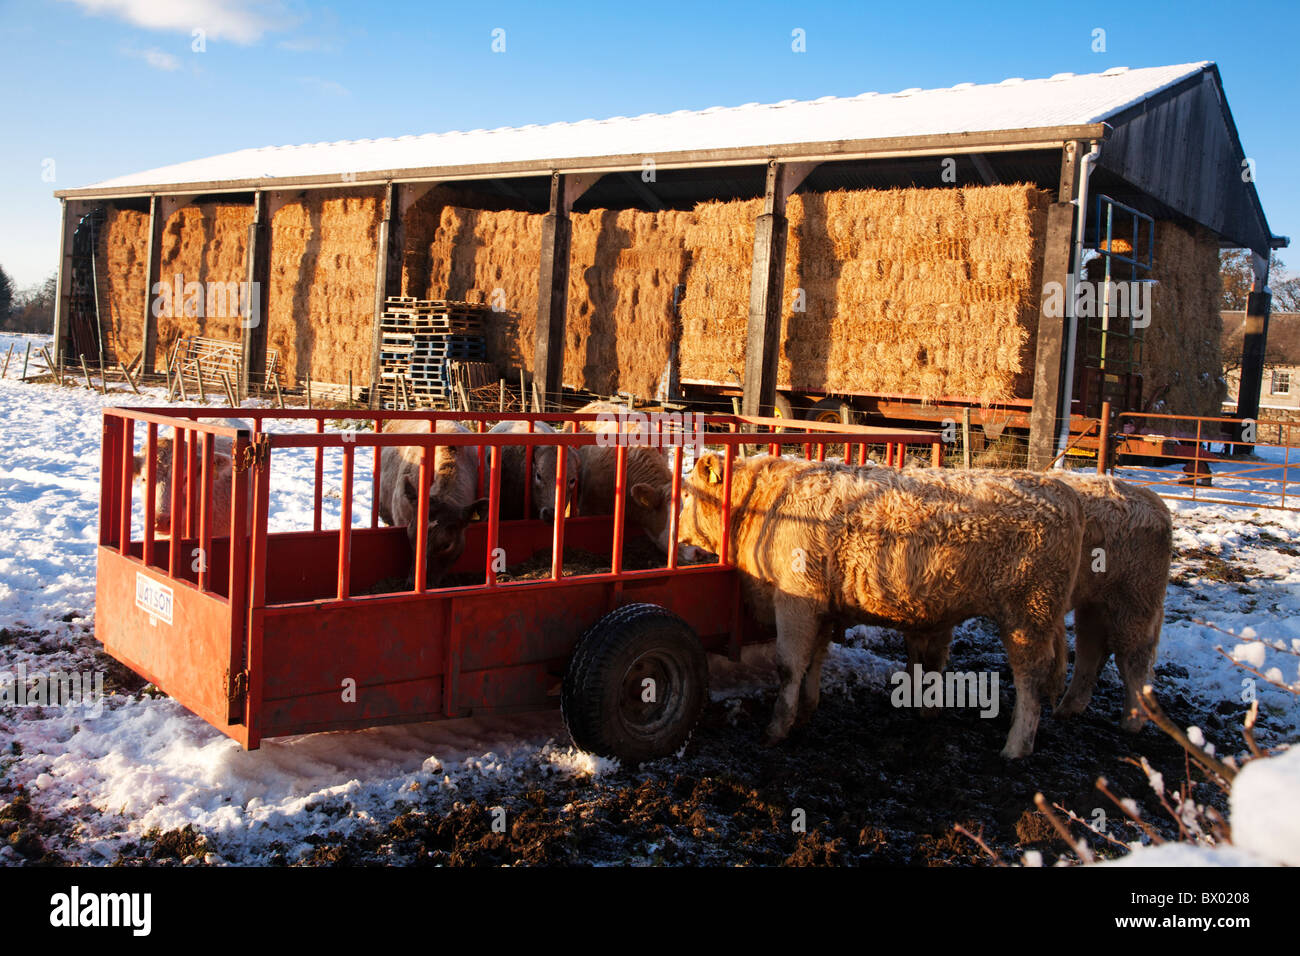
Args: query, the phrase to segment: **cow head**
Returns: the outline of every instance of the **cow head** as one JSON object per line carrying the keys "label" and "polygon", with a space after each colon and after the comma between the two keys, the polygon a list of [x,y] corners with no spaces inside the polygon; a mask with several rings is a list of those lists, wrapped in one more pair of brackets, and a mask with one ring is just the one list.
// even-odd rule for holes
{"label": "cow head", "polygon": [[707,454],[698,460],[682,493],[682,509],[679,524],[679,542],[717,555],[720,545],[723,463],[716,454]]}
{"label": "cow head", "polygon": [[[430,493],[426,526],[426,579],[429,586],[436,586],[464,552],[466,528],[471,521],[483,519],[487,515],[488,503],[487,498],[479,498],[466,505],[460,505]],[[413,555],[417,546],[418,526],[418,476],[409,473],[403,477],[399,489],[399,501],[394,503],[394,522],[405,526]]]}
{"label": "cow head", "polygon": [[[557,446],[541,446],[534,449],[531,477],[532,487],[531,495],[539,516],[544,521],[553,521],[556,507],[556,496]],[[573,503],[579,480],[580,460],[575,448],[563,447],[565,457],[566,495],[564,505],[566,509]]]}
{"label": "cow head", "polygon": [[[631,522],[641,527],[662,553],[667,554],[671,544],[671,484],[661,485],[642,482],[632,485],[629,491],[628,502],[628,516]],[[706,552],[693,544],[678,541],[678,557],[680,561],[691,562],[702,560]],[[688,490],[684,487],[682,491],[683,502]]]}

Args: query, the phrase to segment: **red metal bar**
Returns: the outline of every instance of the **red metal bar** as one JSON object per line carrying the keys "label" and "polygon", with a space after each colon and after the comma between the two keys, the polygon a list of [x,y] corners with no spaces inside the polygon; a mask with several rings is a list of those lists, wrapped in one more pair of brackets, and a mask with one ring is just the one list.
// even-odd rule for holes
{"label": "red metal bar", "polygon": [[120,554],[127,555],[130,551],[133,480],[134,441],[133,420],[125,417],[122,421],[121,455],[119,484],[120,506],[119,528],[120,532]]}
{"label": "red metal bar", "polygon": [[118,459],[115,453],[116,433],[120,428],[120,422],[106,413],[102,421],[101,434],[101,478],[99,510],[99,546],[109,545],[112,540],[110,527],[116,513],[114,506],[116,498],[112,493],[115,475],[120,473],[118,466]]}
{"label": "red metal bar", "polygon": [[1199,467],[1202,429],[1202,422],[1198,419],[1197,423],[1196,438],[1196,442],[1193,453],[1194,458],[1193,465],[1192,496],[1193,500],[1196,500],[1200,477],[1200,471]]}
{"label": "red metal bar", "polygon": [[145,472],[145,485],[143,547],[142,556],[146,566],[153,566],[155,546],[155,524],[157,516],[156,495],[157,468],[156,464],[157,448],[157,424],[152,422],[147,425],[145,452],[146,457]]}
{"label": "red metal bar", "polygon": [[[486,449],[485,445],[481,444],[477,446],[478,467],[477,474],[476,497],[481,498],[483,494],[486,477]],[[477,431],[480,435],[486,432],[486,421],[482,420],[477,423]]]}
{"label": "red metal bar", "polygon": [[201,591],[209,591],[212,531],[213,471],[213,436],[207,433],[202,433],[200,439],[201,446],[200,463],[200,501],[199,524],[200,555],[197,584]]}
{"label": "red metal bar", "polygon": [[826,449],[825,443],[817,443],[817,454],[816,459],[819,463],[825,461]]}
{"label": "red metal bar", "polygon": [[627,446],[621,440],[616,448],[616,471],[614,492],[613,548],[611,562],[611,573],[618,575],[623,571],[624,526],[626,507],[625,498],[626,484]]}
{"label": "red metal bar", "polygon": [[[530,444],[525,450],[524,489],[523,517],[526,519],[531,517],[533,460],[534,450]],[[532,435],[535,431],[534,420],[528,419],[528,434]],[[504,454],[504,447],[497,445],[494,454]]]}
{"label": "red metal bar", "polygon": [[670,571],[677,567],[678,557],[677,553],[678,547],[680,513],[681,507],[681,491],[683,447],[679,445],[673,449],[673,468],[672,487],[670,501],[670,517],[669,538],[670,546],[667,566]]}
{"label": "red metal bar", "polygon": [[[931,444],[931,466],[937,468],[942,468],[942,446],[936,442]],[[906,445],[902,445],[902,451],[906,451]],[[900,461],[900,466],[906,462]]]}
{"label": "red metal bar", "polygon": [[426,445],[422,450],[419,468],[419,493],[417,503],[417,528],[414,559],[414,589],[418,594],[427,591],[427,560],[429,493],[432,477],[432,448]]}
{"label": "red metal bar", "polygon": [[859,466],[866,466],[868,459],[868,446],[864,441],[859,447],[859,460],[858,462]]}
{"label": "red metal bar", "polygon": [[[235,464],[231,513],[228,591],[229,605],[231,612],[231,632],[227,673],[234,674],[243,669],[247,629],[250,623],[248,602],[249,546],[247,531],[250,521],[250,475],[248,469],[240,467],[240,463],[246,461],[249,444],[247,439],[237,439],[232,446],[232,460]],[[231,699],[228,719],[233,723],[245,721],[246,703]]]}
{"label": "red metal bar", "polygon": [[811,461],[813,456],[812,453],[812,443],[808,442],[803,443],[804,456],[806,461]]}
{"label": "red metal bar", "polygon": [[731,531],[731,508],[732,500],[731,489],[735,444],[727,443],[724,450],[723,503],[720,534],[720,548],[719,563],[724,566],[730,566],[729,549]]}
{"label": "red metal bar", "polygon": [[185,431],[177,425],[173,430],[171,470],[168,573],[171,578],[180,577],[180,553],[179,542],[182,523],[181,515],[182,497],[181,488],[185,457],[184,451],[185,441]]}
{"label": "red metal bar", "polygon": [[[346,600],[349,596],[350,588],[351,547],[352,535],[352,501],[354,458],[355,450],[351,443],[345,443],[343,447],[343,466],[338,561],[338,600]],[[421,560],[417,560],[417,568],[425,563]]]}
{"label": "red metal bar", "polygon": [[502,455],[495,452],[490,456],[489,507],[486,547],[486,558],[485,579],[488,586],[495,586],[497,582],[497,573],[495,565],[499,539],[500,515],[500,491],[502,460]]}
{"label": "red metal bar", "polygon": [[250,748],[259,745],[261,734],[261,714],[264,678],[262,656],[263,627],[262,618],[266,604],[267,531],[269,508],[271,461],[271,448],[268,437],[260,436],[258,441],[266,451],[266,461],[255,467],[253,540],[249,563],[251,567],[249,624],[246,631],[247,663],[248,677],[245,710]]}
{"label": "red metal bar", "polygon": [[[374,458],[372,476],[371,528],[379,527],[379,511],[381,488],[381,457],[382,449],[377,444],[374,449]],[[382,419],[375,418],[374,423],[374,430],[377,435],[381,432]]]}
{"label": "red metal bar", "polygon": [[[322,530],[323,465],[324,448],[321,446],[316,448],[314,474],[314,497],[313,530],[317,532]],[[324,418],[317,418],[315,432],[319,435],[324,433]]]}
{"label": "red metal bar", "polygon": [[187,502],[185,520],[185,533],[187,538],[195,537],[197,529],[196,525],[199,507],[198,466],[198,433],[191,430],[187,431],[186,452],[185,486],[187,494]]}
{"label": "red metal bar", "polygon": [[563,558],[565,507],[567,484],[566,470],[567,462],[566,447],[556,445],[556,472],[553,544],[552,579],[559,581],[563,576]]}

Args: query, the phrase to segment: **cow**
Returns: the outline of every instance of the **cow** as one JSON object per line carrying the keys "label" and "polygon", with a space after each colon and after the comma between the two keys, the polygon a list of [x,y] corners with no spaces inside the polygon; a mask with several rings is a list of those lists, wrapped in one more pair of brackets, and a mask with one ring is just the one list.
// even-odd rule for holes
{"label": "cow", "polygon": [[1155,493],[1108,476],[1066,473],[1062,475],[1080,496],[1088,528],[1071,605],[1075,613],[1075,659],[1069,687],[1055,710],[1056,716],[1069,717],[1082,713],[1090,699],[1097,678],[1112,652],[1125,687],[1126,701],[1121,724],[1126,731],[1137,732],[1145,722],[1138,698],[1144,685],[1153,682],[1155,657],[1164,617],[1164,604],[1172,555],[1172,519],[1166,503]]}
{"label": "cow", "polygon": [[[1089,702],[1098,676],[1112,652],[1126,689],[1126,703],[1121,727],[1134,733],[1146,723],[1138,701],[1142,688],[1153,680],[1153,666],[1164,615],[1164,601],[1172,552],[1172,520],[1165,504],[1156,494],[1108,476],[1059,470],[1052,475],[1068,484],[1080,498],[1085,524],[1078,571],[1069,606],[1075,613],[1075,662],[1068,689],[1054,709],[1054,717],[1071,717],[1081,714]],[[906,635],[909,661],[925,661],[926,669],[941,670],[946,661],[950,632]]]}
{"label": "cow", "polygon": [[[466,528],[470,522],[486,515],[487,499],[478,497],[478,455],[475,447],[439,445],[433,450],[426,527],[426,582],[435,588],[464,551]],[[385,446],[380,454],[379,516],[387,525],[406,528],[412,556],[412,570],[408,580],[414,579],[418,529],[419,472],[423,451],[422,446]],[[384,433],[429,434],[428,421],[404,419],[385,422]],[[472,434],[463,425],[453,421],[440,420],[435,427],[438,434]]]}
{"label": "cow", "polygon": [[[229,534],[231,527],[234,467],[232,438],[214,435],[211,440],[213,448],[211,471],[212,490],[210,528],[215,537]],[[155,472],[154,530],[157,537],[170,537],[172,524],[171,499],[173,447],[173,436],[158,437],[155,449]],[[146,455],[142,453],[133,457],[133,481],[143,487],[147,480]],[[176,523],[183,531],[188,515],[189,503],[183,489],[179,497],[179,512],[176,516]],[[223,425],[238,428],[248,428],[247,422],[231,419],[200,419],[201,423]],[[187,437],[198,440],[194,460],[199,471],[195,476],[196,483],[201,475],[201,433],[191,432]],[[196,534],[199,529],[199,515],[195,514],[192,526]],[[252,486],[250,481],[248,491],[250,523]],[[185,464],[190,460],[187,453]]]}
{"label": "cow", "polygon": [[[535,446],[532,457],[531,494],[531,514],[525,516],[524,503],[526,448],[522,445],[493,446],[492,453],[496,453],[497,447],[502,449],[499,516],[501,520],[518,520],[527,517],[538,517],[545,521],[553,521],[556,505],[556,482],[557,460],[556,446]],[[566,496],[564,506],[566,510],[573,502],[580,481],[581,463],[575,448],[565,447]],[[494,426],[488,434],[528,433],[528,423],[521,421],[503,421]],[[534,432],[552,434],[555,430],[541,420],[534,423]]]}
{"label": "cow", "polygon": [[[888,626],[907,632],[947,634],[956,623],[973,616],[991,617],[999,626],[1016,685],[1015,713],[1002,755],[1012,760],[1032,753],[1043,693],[1059,694],[1065,685],[1065,613],[1074,585],[1083,535],[1080,497],[1062,482],[1034,474],[979,476],[933,469],[858,469],[831,462],[811,462],[760,456],[732,461],[729,561],[738,568],[749,604],[759,619],[775,626],[780,687],[765,741],[783,741],[795,723],[809,720],[818,703],[821,668],[835,624],[851,621]],[[681,529],[684,542],[719,552],[724,465],[714,453],[697,460],[683,505]]]}
{"label": "cow", "polygon": [[[627,448],[625,480],[627,517],[632,525],[642,528],[647,537],[666,555],[671,547],[670,534],[672,474],[662,449],[638,445]],[[581,516],[613,514],[617,463],[617,445],[598,443],[578,447],[582,479],[578,494],[578,512]],[[583,431],[609,435],[619,432],[619,421],[608,420],[579,423]],[[607,402],[595,401],[581,408],[577,412],[593,412],[612,416],[627,412],[626,408]],[[697,561],[703,554],[693,545],[678,544],[678,557],[685,561]]]}

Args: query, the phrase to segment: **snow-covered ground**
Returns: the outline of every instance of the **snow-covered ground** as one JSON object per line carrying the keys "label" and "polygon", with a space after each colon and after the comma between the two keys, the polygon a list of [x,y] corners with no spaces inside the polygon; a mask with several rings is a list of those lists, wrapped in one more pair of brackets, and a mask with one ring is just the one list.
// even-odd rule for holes
{"label": "snow-covered ground", "polygon": [[[307,837],[324,829],[346,834],[440,791],[448,802],[467,799],[504,783],[609,774],[616,766],[572,749],[556,712],[411,725],[271,740],[249,753],[166,697],[110,692],[100,713],[80,708],[0,706],[0,787],[25,789],[35,812],[63,822],[69,841],[59,850],[73,862],[107,863],[149,831],[194,825],[224,861],[260,863],[276,852],[291,861],[311,850]],[[104,670],[93,640],[101,409],[107,405],[162,404],[162,397],[17,383],[15,367],[0,384],[0,659],[0,673]],[[1221,643],[1264,674],[1287,684],[1297,681],[1297,658],[1260,643],[1233,639],[1196,622],[1300,647],[1300,514],[1173,502],[1177,551],[1193,555],[1176,563],[1159,657],[1176,675],[1160,691],[1243,710],[1243,694],[1253,688],[1261,703],[1261,735],[1269,745],[1293,741],[1300,729],[1300,701],[1235,667],[1213,648]],[[827,664],[826,694],[844,682],[880,686],[898,663],[884,656],[873,629],[858,629],[847,645],[835,645]],[[303,452],[276,459],[272,530],[311,527],[312,456]],[[757,667],[716,664],[713,697],[740,699],[767,681],[760,654]],[[338,520],[341,459],[326,458],[325,527]],[[370,470],[365,456],[358,457],[354,519],[359,525],[369,518]],[[0,354],[16,339],[21,354],[24,339],[0,336]],[[19,854],[4,846],[0,860],[17,863]]]}

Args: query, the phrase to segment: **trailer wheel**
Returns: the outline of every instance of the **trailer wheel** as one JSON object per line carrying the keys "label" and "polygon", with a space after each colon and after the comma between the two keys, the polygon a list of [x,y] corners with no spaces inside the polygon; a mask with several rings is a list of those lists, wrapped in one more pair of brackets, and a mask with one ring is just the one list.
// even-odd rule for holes
{"label": "trailer wheel", "polygon": [[774,400],[773,413],[773,417],[779,418],[794,419],[798,417],[795,413],[789,397],[781,393],[777,393]]}
{"label": "trailer wheel", "polygon": [[570,661],[561,694],[562,716],[575,744],[582,750],[634,764],[675,753],[686,742],[707,698],[708,673],[705,653],[694,631],[681,618],[659,605],[640,603],[623,606],[602,618],[581,638]]}
{"label": "trailer wheel", "polygon": [[805,416],[806,420],[828,423],[854,423],[856,417],[852,406],[840,399],[826,398],[815,403],[808,409]]}

